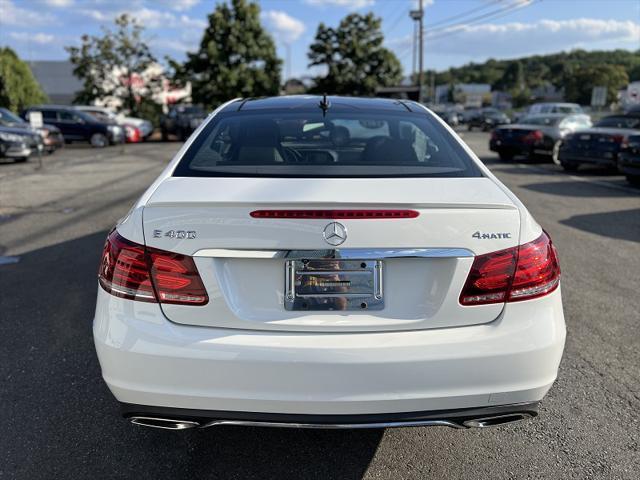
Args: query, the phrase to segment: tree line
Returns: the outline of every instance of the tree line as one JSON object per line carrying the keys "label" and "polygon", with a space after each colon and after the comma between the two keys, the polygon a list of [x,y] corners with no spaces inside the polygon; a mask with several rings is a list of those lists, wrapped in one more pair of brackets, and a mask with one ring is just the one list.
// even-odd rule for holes
{"label": "tree line", "polygon": [[565,100],[582,104],[590,104],[593,86],[607,86],[609,102],[614,102],[619,89],[624,87],[631,81],[640,81],[640,51],[618,50],[609,51],[591,51],[577,50],[546,55],[537,55],[508,60],[499,60],[491,59],[482,63],[472,63],[459,67],[451,68],[442,72],[427,72],[428,75],[435,74],[435,84],[480,83],[490,84],[493,90],[499,90],[511,93],[517,106],[525,104],[532,99],[532,92],[535,88],[550,85],[563,90]]}

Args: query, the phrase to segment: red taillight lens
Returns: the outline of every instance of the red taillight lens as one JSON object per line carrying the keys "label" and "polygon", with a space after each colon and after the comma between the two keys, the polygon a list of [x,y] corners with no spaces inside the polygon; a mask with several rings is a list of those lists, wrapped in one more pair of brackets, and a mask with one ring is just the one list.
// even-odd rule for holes
{"label": "red taillight lens", "polygon": [[99,284],[108,292],[115,296],[139,301],[196,305],[205,305],[208,301],[208,296],[194,262],[191,257],[161,250],[148,248],[124,239],[114,230],[108,237],[103,252],[99,273]]}
{"label": "red taillight lens", "polygon": [[560,276],[560,269],[556,250],[547,234],[543,232],[539,238],[532,242],[516,247],[478,256],[475,258],[466,282],[459,299],[460,303],[467,306],[526,300],[548,294],[558,287]]}
{"label": "red taillight lens", "polygon": [[524,143],[533,144],[533,143],[537,143],[543,140],[544,136],[542,132],[538,130],[536,130],[529,133],[523,137],[523,139]]}
{"label": "red taillight lens", "polygon": [[516,301],[530,299],[544,295],[556,289],[560,279],[560,268],[556,250],[547,234],[544,232],[537,240],[520,246],[519,249],[517,266],[509,295],[509,301]]}
{"label": "red taillight lens", "polygon": [[419,216],[419,212],[414,210],[257,210],[250,213],[250,217],[268,219],[281,218],[304,219],[390,219],[415,218]]}
{"label": "red taillight lens", "polygon": [[160,250],[148,248],[151,276],[160,303],[203,305],[208,302],[208,296],[192,257]]}

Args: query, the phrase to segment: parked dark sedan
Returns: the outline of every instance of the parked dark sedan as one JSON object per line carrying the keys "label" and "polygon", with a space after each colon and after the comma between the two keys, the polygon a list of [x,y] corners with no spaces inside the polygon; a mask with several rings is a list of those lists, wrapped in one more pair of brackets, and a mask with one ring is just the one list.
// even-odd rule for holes
{"label": "parked dark sedan", "polygon": [[110,144],[124,143],[124,131],[122,127],[109,120],[100,120],[86,113],[69,106],[42,105],[30,107],[23,112],[23,117],[27,119],[30,112],[37,111],[42,112],[44,122],[55,126],[60,129],[66,143],[77,141],[84,141],[88,142],[95,147],[104,147]]}
{"label": "parked dark sedan", "polygon": [[29,132],[23,129],[0,126],[0,157],[13,159],[16,162],[24,162],[28,160],[29,156],[38,151],[40,145],[39,140],[39,134],[36,132]]}
{"label": "parked dark sedan", "polygon": [[488,131],[498,126],[511,123],[509,117],[504,113],[494,108],[483,108],[476,114],[470,117],[468,121],[468,130],[471,131],[475,128],[479,128],[484,131]]}
{"label": "parked dark sedan", "polygon": [[5,108],[0,108],[0,125],[7,127],[23,129],[31,133],[37,133],[40,138],[41,149],[49,153],[53,153],[56,149],[61,148],[64,144],[64,139],[59,129],[53,125],[45,124],[41,127],[36,129],[32,128],[30,124],[26,122],[16,114]]}
{"label": "parked dark sedan", "polygon": [[181,140],[186,140],[191,134],[206,118],[207,114],[203,108],[199,106],[189,105],[177,105],[171,107],[168,113],[161,118],[160,125],[162,137],[165,141],[169,139],[169,135],[175,135]]}
{"label": "parked dark sedan", "polygon": [[618,168],[626,177],[629,183],[640,186],[640,134],[629,136],[626,143],[621,150],[618,157]]}
{"label": "parked dark sedan", "polygon": [[573,133],[565,137],[559,149],[559,160],[563,168],[568,171],[576,171],[581,164],[595,164],[605,167],[618,168],[618,157],[623,147],[627,143],[630,136],[640,135],[640,113],[635,113],[620,115],[613,115],[602,119],[591,128]]}
{"label": "parked dark sedan", "polygon": [[542,157],[550,157],[554,162],[559,164],[558,153],[562,138],[571,133],[581,129],[589,128],[592,124],[589,116],[584,114],[545,114],[525,117],[516,124],[500,126],[492,132],[489,144],[490,150],[497,152],[501,160],[511,160],[514,156],[522,155],[527,158]]}

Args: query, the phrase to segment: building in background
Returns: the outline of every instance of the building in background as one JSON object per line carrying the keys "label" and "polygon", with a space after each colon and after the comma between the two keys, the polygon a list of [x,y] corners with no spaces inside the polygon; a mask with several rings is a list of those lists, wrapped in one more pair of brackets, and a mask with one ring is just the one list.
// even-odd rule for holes
{"label": "building in background", "polygon": [[82,83],[73,73],[73,65],[67,61],[32,61],[28,63],[34,76],[48,97],[51,103],[63,105],[71,105],[77,92],[82,89]]}

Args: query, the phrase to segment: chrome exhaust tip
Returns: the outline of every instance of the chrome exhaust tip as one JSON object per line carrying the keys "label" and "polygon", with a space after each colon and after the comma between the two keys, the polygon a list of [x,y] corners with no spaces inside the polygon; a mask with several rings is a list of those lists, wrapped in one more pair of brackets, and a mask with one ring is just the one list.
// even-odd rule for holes
{"label": "chrome exhaust tip", "polygon": [[129,419],[132,424],[148,427],[169,430],[182,430],[195,428],[200,426],[198,422],[165,418],[137,416],[129,417]]}
{"label": "chrome exhaust tip", "polygon": [[464,421],[463,425],[468,428],[484,428],[501,425],[531,418],[535,415],[525,412],[519,412],[515,413],[485,417],[476,418]]}

